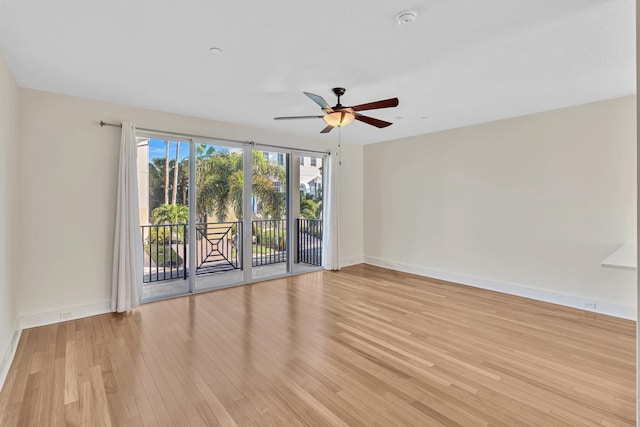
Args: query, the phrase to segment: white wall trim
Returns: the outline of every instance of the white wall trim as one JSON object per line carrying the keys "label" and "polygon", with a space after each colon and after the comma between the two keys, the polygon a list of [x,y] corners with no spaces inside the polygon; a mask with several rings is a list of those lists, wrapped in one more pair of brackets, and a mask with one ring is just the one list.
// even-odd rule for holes
{"label": "white wall trim", "polygon": [[111,300],[105,299],[88,304],[72,307],[62,307],[46,312],[29,314],[20,316],[20,327],[24,329],[57,323],[111,312]]}
{"label": "white wall trim", "polygon": [[342,268],[358,264],[361,264],[365,262],[363,256],[358,256],[360,257],[345,258],[340,260],[340,268]]}
{"label": "white wall trim", "polygon": [[[402,263],[390,260],[373,257],[365,256],[363,261],[368,264],[437,279],[522,297],[561,305],[578,309],[632,320],[636,320],[636,307],[624,306],[573,295],[560,294],[550,291],[532,288],[523,285],[476,277],[468,275],[444,271],[426,267]],[[595,304],[595,309],[587,308],[584,304]]]}
{"label": "white wall trim", "polygon": [[16,319],[14,328],[14,332],[8,346],[3,353],[0,362],[0,390],[1,390],[8,375],[10,367],[16,352],[18,343],[21,335],[22,330],[18,327],[19,323],[18,319]]}

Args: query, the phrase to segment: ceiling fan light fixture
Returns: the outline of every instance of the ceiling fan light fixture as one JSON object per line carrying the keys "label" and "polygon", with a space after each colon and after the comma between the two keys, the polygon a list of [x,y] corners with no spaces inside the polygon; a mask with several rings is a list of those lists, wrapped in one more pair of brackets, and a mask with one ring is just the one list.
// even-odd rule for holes
{"label": "ceiling fan light fixture", "polygon": [[341,127],[345,126],[349,124],[353,121],[355,117],[353,113],[347,112],[338,111],[334,111],[323,116],[323,120],[329,125],[336,127]]}

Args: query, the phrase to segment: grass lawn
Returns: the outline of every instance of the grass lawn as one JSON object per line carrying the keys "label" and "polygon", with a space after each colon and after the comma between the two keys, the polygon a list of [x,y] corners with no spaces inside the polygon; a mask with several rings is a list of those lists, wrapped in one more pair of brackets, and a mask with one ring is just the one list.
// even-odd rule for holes
{"label": "grass lawn", "polygon": [[157,266],[177,267],[183,265],[183,259],[178,254],[171,246],[167,245],[157,245],[154,244],[150,245],[145,245],[144,249],[146,254],[151,255],[152,259]]}

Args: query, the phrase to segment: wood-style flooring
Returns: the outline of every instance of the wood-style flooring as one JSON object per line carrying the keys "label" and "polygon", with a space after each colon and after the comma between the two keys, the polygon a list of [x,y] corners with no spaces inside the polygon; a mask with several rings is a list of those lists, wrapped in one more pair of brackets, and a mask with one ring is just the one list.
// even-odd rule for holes
{"label": "wood-style flooring", "polygon": [[0,426],[10,426],[325,426],[635,426],[635,322],[395,272],[361,264],[338,272],[320,272],[147,304],[127,315],[103,315],[25,330],[0,398]]}

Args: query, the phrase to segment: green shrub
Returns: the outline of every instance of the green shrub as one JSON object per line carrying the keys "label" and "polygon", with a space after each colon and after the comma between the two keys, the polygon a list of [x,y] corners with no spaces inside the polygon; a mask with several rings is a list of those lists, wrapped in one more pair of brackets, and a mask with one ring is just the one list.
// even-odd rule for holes
{"label": "green shrub", "polygon": [[282,229],[278,229],[276,234],[276,228],[263,229],[259,227],[254,227],[254,231],[253,229],[256,244],[261,246],[279,250],[282,251],[286,249],[286,230]]}
{"label": "green shrub", "polygon": [[156,208],[152,212],[153,224],[177,224],[189,222],[189,210],[187,206],[179,205],[163,204]]}
{"label": "green shrub", "polygon": [[181,244],[185,242],[185,225],[164,225],[162,226],[153,226],[149,228],[148,243],[157,243],[161,244],[168,243],[179,243]]}

